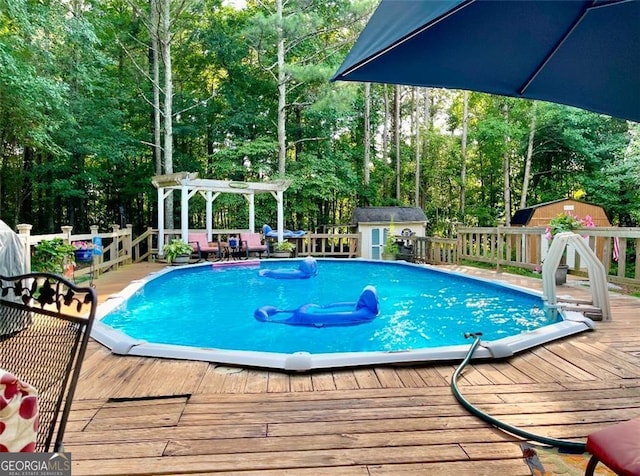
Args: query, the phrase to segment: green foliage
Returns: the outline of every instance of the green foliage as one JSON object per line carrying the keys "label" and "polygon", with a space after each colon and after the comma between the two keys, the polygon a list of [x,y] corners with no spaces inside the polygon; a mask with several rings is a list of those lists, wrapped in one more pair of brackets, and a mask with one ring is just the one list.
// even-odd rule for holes
{"label": "green foliage", "polygon": [[394,225],[391,223],[387,233],[387,237],[385,243],[383,247],[383,254],[388,255],[396,255],[399,251],[399,247],[396,241],[394,230]]}
{"label": "green foliage", "polygon": [[583,222],[579,218],[575,216],[570,214],[560,213],[555,217],[550,220],[549,227],[549,232],[552,237],[559,233],[564,232],[573,231],[579,227],[583,226]]}
{"label": "green foliage", "polygon": [[185,243],[180,239],[172,239],[170,243],[164,245],[163,250],[163,254],[166,260],[171,263],[179,256],[184,255],[188,255],[190,256],[193,251],[191,245]]}
{"label": "green foliage", "polygon": [[[462,91],[429,89],[429,120],[417,106],[412,89],[401,87],[400,196],[396,196],[395,147],[393,143],[393,86],[371,84],[371,171],[369,183],[364,184],[364,88],[362,84],[327,81],[344,58],[377,1],[311,0],[283,2],[286,99],[284,106],[278,103],[275,2],[250,2],[241,10],[223,6],[220,0],[189,1],[184,14],[173,20],[172,50],[174,85],[174,171],[199,171],[201,178],[260,181],[278,177],[277,111],[283,106],[286,114],[286,175],[293,183],[284,195],[286,227],[293,229],[348,223],[354,206],[393,204],[414,206],[416,163],[415,117],[420,116],[419,203],[429,218],[430,231],[450,237],[458,224],[492,226],[505,221],[503,157],[510,158],[511,203],[519,204],[533,102],[470,92],[465,184],[461,177]],[[133,224],[135,233],[155,225],[157,194],[149,180],[157,172],[152,149],[153,135],[149,57],[149,34],[143,17],[150,3],[142,0],[90,2],[90,9],[81,2],[0,1],[0,208],[4,222],[34,224],[33,233],[55,233],[63,223],[87,232],[89,225]],[[582,199],[604,206],[612,222],[624,226],[638,226],[640,215],[640,125],[563,106],[538,102],[535,109],[537,121],[527,201],[529,205],[582,193]],[[245,228],[249,209],[245,198],[222,195],[214,202],[214,228]],[[275,223],[276,208],[272,195],[256,196],[257,222]],[[205,201],[195,196],[190,203],[190,226],[204,227]],[[463,215],[460,201],[462,186],[467,191]],[[180,204],[174,206],[174,216],[179,216]]]}
{"label": "green foliage", "polygon": [[49,272],[62,275],[64,272],[65,265],[74,264],[75,260],[74,252],[76,248],[71,244],[67,243],[60,238],[55,238],[51,240],[42,240],[35,248],[31,262],[32,266],[32,271],[37,272]]}
{"label": "green foliage", "polygon": [[389,255],[393,255],[397,254],[399,250],[399,246],[398,245],[393,238],[389,237],[385,243],[385,244],[383,248],[383,254]]}
{"label": "green foliage", "polygon": [[288,241],[283,241],[281,242],[275,243],[273,246],[273,251],[276,252],[285,252],[289,253],[293,252],[295,248],[294,244]]}

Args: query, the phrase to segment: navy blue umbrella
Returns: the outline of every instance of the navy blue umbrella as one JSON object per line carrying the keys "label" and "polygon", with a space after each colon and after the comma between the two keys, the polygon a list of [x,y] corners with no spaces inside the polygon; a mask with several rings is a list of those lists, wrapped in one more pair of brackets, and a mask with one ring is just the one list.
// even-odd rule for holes
{"label": "navy blue umbrella", "polygon": [[360,81],[472,90],[509,96],[550,101],[640,122],[640,0],[512,0],[508,1],[482,0],[383,0],[332,80]]}

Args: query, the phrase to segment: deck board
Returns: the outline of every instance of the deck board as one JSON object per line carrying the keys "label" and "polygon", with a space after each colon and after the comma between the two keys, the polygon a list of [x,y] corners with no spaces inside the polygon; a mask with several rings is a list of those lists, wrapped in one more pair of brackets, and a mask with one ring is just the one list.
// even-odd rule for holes
{"label": "deck board", "polygon": [[[441,474],[526,476],[530,473],[522,460],[517,438],[492,427],[459,406],[449,386],[456,364],[446,363],[367,367],[299,374],[166,359],[115,356],[93,340],[88,350],[65,437],[65,449],[72,453],[73,475],[190,475],[223,474],[249,476],[295,475],[372,476]],[[470,402],[505,422],[548,437],[584,441],[587,435],[612,423],[640,416],[640,299],[611,293],[613,321],[597,323],[597,330],[553,342],[502,361],[472,362],[459,379],[460,391]],[[155,268],[150,264],[129,266],[96,279],[100,301]],[[540,289],[539,280],[456,267],[460,271]],[[584,288],[564,286],[561,293],[584,298]]]}

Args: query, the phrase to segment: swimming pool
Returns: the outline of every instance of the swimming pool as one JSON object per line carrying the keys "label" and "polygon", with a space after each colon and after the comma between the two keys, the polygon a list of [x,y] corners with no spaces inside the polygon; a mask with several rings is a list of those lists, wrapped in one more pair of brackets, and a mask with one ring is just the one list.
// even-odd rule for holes
{"label": "swimming pool", "polygon": [[[201,360],[230,364],[295,370],[430,360],[459,360],[469,347],[464,338],[464,332],[483,332],[483,346],[475,355],[479,357],[506,357],[525,348],[591,328],[591,321],[585,319],[567,320],[544,308],[540,294],[522,289],[401,262],[319,259],[317,277],[299,280],[278,280],[259,276],[258,270],[295,267],[299,260],[272,260],[232,263],[227,266],[200,265],[180,268],[170,268],[135,283],[100,306],[93,336],[116,353]],[[268,304],[281,309],[294,309],[306,303],[326,304],[343,301],[355,301],[364,286],[375,285],[380,301],[380,314],[373,321],[359,325],[327,328],[299,327],[258,321],[253,317],[255,309]]]}

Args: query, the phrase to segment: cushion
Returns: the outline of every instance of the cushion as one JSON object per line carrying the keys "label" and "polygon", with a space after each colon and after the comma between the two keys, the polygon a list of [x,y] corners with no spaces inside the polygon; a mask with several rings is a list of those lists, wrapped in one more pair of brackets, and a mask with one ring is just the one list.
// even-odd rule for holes
{"label": "cushion", "polygon": [[587,451],[619,475],[626,476],[640,475],[640,418],[637,418],[611,426],[593,433],[588,436],[586,447]]}

